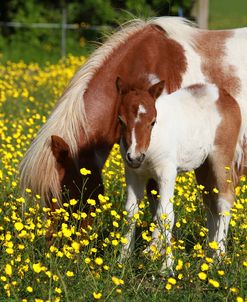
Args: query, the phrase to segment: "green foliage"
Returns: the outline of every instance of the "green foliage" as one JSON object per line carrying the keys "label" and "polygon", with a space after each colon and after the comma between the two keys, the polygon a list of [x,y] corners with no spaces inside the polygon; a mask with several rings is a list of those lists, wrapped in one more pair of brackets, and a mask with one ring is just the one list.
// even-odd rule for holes
{"label": "green foliage", "polygon": [[110,23],[116,18],[117,14],[113,7],[112,6],[110,1],[108,0],[84,0],[83,6],[80,2],[75,2],[68,5],[68,8],[71,22],[76,22],[80,23],[82,21],[92,25],[97,25]]}
{"label": "green foliage", "polygon": [[210,3],[209,27],[213,29],[221,29],[241,27],[246,27],[247,25],[247,13],[246,15],[247,7],[247,1],[243,0],[234,0],[236,1],[228,0],[223,1],[221,0],[211,0]]}
{"label": "green foliage", "polygon": [[[62,8],[67,8],[67,23],[85,24],[91,26],[106,25],[115,26],[125,21],[135,17],[145,18],[162,15],[177,15],[179,6],[183,7],[185,12],[190,10],[193,0],[182,1],[178,0],[154,0],[150,1],[146,0],[119,0],[115,1],[105,0],[85,0],[82,2],[78,0],[69,1],[57,0],[52,1],[44,0],[40,1],[32,0],[10,0],[0,2],[0,19],[6,22],[11,21],[20,22],[25,24],[38,23],[61,23],[61,15]],[[61,29],[23,28],[16,28],[2,27],[0,30],[0,60],[3,62],[9,60],[17,61],[22,59],[27,62],[33,61],[44,62],[47,60],[54,62],[60,58]],[[67,30],[67,37],[66,41],[67,49],[67,53],[78,55],[88,54],[88,50],[93,48],[84,45],[88,43],[80,43],[82,37],[90,41],[99,40],[100,32],[90,29],[84,29],[79,27],[78,30]],[[190,16],[187,12],[185,16]]]}
{"label": "green foliage", "polygon": [[[80,24],[92,26],[109,25],[114,27],[132,18],[138,17],[145,18],[156,16],[177,15],[182,7],[184,16],[190,19],[193,5],[197,0],[86,0],[81,1],[77,0],[68,1],[62,0],[55,0],[51,1],[47,0],[4,0],[0,2],[0,21],[7,22],[13,21],[30,24],[31,23],[61,23],[62,8],[67,8],[67,23],[74,23],[78,24],[78,30],[67,30],[66,44],[67,48],[67,52],[76,55],[88,55],[94,47],[91,42],[89,45],[87,41],[100,41],[103,31],[81,28]],[[26,62],[35,61],[42,63],[46,61],[56,62],[61,56],[61,29],[21,28],[0,27],[0,61],[4,62],[8,60],[18,61],[22,59]],[[247,20],[245,12],[247,8],[247,2],[240,0],[231,1],[211,0],[210,4],[209,27],[213,29],[219,29],[246,26]]]}

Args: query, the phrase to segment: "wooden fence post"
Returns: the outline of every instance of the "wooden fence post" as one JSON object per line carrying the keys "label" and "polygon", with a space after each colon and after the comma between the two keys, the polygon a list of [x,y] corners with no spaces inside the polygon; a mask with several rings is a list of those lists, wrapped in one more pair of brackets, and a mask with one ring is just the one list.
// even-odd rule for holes
{"label": "wooden fence post", "polygon": [[197,12],[197,21],[199,28],[206,29],[208,28],[208,24],[209,6],[209,0],[200,0],[198,1]]}
{"label": "wooden fence post", "polygon": [[66,32],[67,28],[66,30],[67,20],[67,11],[65,7],[63,7],[62,10],[62,14],[61,31],[61,57],[65,57],[66,55]]}

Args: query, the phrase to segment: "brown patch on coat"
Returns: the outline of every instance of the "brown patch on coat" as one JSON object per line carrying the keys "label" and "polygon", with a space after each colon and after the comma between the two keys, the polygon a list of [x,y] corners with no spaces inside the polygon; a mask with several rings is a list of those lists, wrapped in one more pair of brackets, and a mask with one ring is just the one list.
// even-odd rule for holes
{"label": "brown patch on coat", "polygon": [[216,101],[217,108],[220,113],[222,120],[217,130],[214,144],[221,149],[228,161],[232,161],[233,160],[237,143],[240,129],[241,125],[241,113],[240,108],[237,102],[226,90],[220,89],[219,92],[219,98],[217,102]]}
{"label": "brown patch on coat", "polygon": [[195,35],[195,42],[194,40],[195,49],[201,57],[201,68],[203,73],[207,78],[208,81],[216,84],[218,87],[223,88],[228,91],[231,95],[236,96],[240,89],[240,79],[236,75],[236,71],[234,66],[228,63],[225,59],[226,54],[225,50],[227,39],[231,38],[234,34],[230,31],[201,31]]}
{"label": "brown patch on coat", "polygon": [[[217,201],[219,197],[223,198],[231,204],[233,204],[235,197],[234,188],[236,184],[236,173],[234,159],[237,142],[241,125],[241,114],[239,106],[235,99],[227,92],[223,89],[219,89],[219,100],[215,103],[222,118],[222,119],[216,133],[214,144],[214,150],[207,159],[204,164],[195,171],[198,183],[203,184],[208,192],[204,197],[204,201],[207,207],[214,213],[219,213],[220,205]],[[219,190],[218,194],[213,193],[214,188]]]}

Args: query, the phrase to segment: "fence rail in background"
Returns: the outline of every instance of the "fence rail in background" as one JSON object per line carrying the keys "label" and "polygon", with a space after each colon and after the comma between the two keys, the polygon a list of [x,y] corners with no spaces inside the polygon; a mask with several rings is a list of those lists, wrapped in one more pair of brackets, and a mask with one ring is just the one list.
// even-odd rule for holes
{"label": "fence rail in background", "polygon": [[[61,29],[62,27],[62,23],[31,23],[11,22],[4,22],[0,21],[0,26],[3,27],[25,28],[40,28],[57,29]],[[73,30],[80,29],[98,30],[109,29],[113,28],[107,25],[95,26],[89,25],[83,22],[82,23],[70,24],[64,24],[64,27],[67,29],[75,29]]]}
{"label": "fence rail in background", "polygon": [[[83,22],[79,24],[67,24],[67,9],[63,7],[61,17],[61,23],[32,23],[10,22],[4,22],[0,21],[0,27],[28,28],[59,29],[61,30],[61,55],[63,58],[66,54],[66,31],[69,30],[87,29],[90,30],[108,30],[113,28],[105,25],[101,26],[94,26],[87,24]],[[204,28],[208,28],[208,14],[209,0],[199,0],[195,2],[194,10],[194,14],[198,23],[199,27]],[[183,12],[180,10],[178,15],[182,16]]]}
{"label": "fence rail in background", "polygon": [[4,22],[0,21],[0,27],[4,27],[23,28],[52,29],[60,29],[61,31],[61,55],[63,58],[66,54],[66,31],[69,30],[76,30],[83,29],[99,31],[102,30],[108,30],[112,29],[112,27],[105,25],[98,26],[94,26],[87,24],[83,22],[79,24],[67,24],[67,14],[66,10],[63,10],[62,15],[62,22],[60,23],[32,23],[10,22]]}

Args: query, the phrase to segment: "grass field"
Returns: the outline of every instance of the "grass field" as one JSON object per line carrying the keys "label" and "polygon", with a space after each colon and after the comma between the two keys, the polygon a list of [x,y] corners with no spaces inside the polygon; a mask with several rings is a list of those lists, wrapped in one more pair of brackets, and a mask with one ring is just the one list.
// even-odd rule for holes
{"label": "grass field", "polygon": [[[240,186],[236,189],[237,199],[234,205],[228,244],[228,252],[220,263],[209,257],[209,253],[214,246],[206,241],[207,232],[204,212],[201,196],[205,191],[195,183],[193,173],[184,174],[177,178],[174,202],[176,217],[172,247],[175,259],[175,277],[160,276],[159,271],[162,259],[157,251],[151,259],[142,254],[155,227],[150,218],[147,199],[141,201],[139,212],[135,217],[138,226],[137,243],[134,255],[121,266],[118,262],[119,249],[127,242],[124,236],[127,225],[126,214],[123,210],[125,195],[125,183],[121,158],[119,154],[119,146],[115,145],[103,171],[106,190],[105,196],[100,196],[98,205],[95,212],[95,222],[92,228],[82,229],[78,228],[79,220],[86,218],[82,208],[76,213],[72,213],[72,206],[76,201],[71,200],[64,204],[64,208],[51,214],[48,208],[41,205],[39,195],[33,196],[28,187],[25,200],[19,190],[18,165],[25,151],[48,115],[55,102],[78,67],[85,61],[84,57],[69,57],[64,61],[53,64],[47,64],[41,68],[38,64],[10,63],[0,66],[0,131],[1,135],[0,150],[0,247],[1,251],[0,262],[0,301],[69,301],[153,301],[247,301],[247,218],[246,214],[247,204],[247,180],[243,177]],[[48,247],[45,240],[45,233],[50,224],[49,214],[61,219],[61,225],[55,234],[53,245]]]}
{"label": "grass field", "polygon": [[209,28],[214,29],[223,29],[241,27],[247,27],[247,1],[243,0],[234,0],[236,1],[228,0],[223,1],[221,0],[212,0],[208,2],[210,2],[209,18]]}

